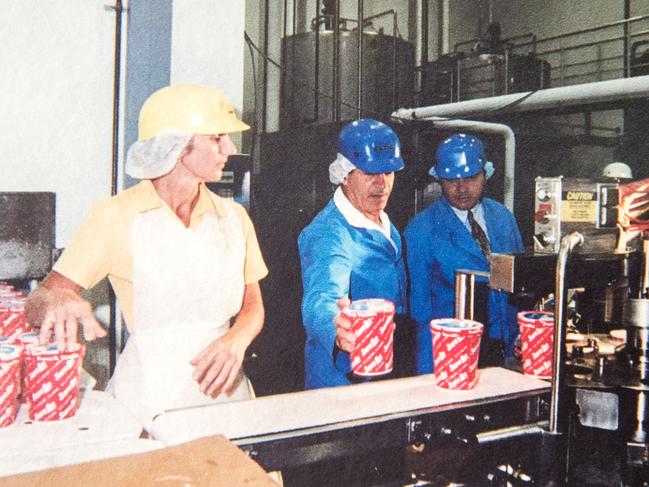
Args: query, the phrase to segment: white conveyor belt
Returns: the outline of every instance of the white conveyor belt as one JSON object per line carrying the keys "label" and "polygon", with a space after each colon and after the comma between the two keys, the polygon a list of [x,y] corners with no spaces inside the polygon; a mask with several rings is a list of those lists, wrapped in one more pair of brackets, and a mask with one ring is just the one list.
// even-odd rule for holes
{"label": "white conveyor belt", "polygon": [[217,434],[221,434],[232,440],[249,437],[309,428],[415,410],[478,401],[516,394],[549,389],[550,383],[501,368],[480,369],[477,387],[469,391],[450,391],[436,387],[433,374],[400,379],[387,380],[341,387],[321,389],[262,397],[255,399],[166,412],[154,419],[151,431],[152,437],[166,445],[173,445],[201,437]]}
{"label": "white conveyor belt", "polygon": [[85,390],[82,394],[80,406],[74,417],[65,420],[46,422],[33,422],[29,420],[26,405],[21,405],[16,421],[12,425],[0,429],[0,475],[9,475],[104,458],[143,452],[163,447],[158,441],[139,439],[142,428],[126,409],[109,394],[101,391]]}

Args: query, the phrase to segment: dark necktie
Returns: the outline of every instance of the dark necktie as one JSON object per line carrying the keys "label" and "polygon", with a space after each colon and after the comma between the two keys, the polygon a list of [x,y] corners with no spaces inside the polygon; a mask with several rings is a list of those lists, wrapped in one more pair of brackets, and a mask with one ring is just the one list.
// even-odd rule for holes
{"label": "dark necktie", "polygon": [[490,252],[490,245],[487,236],[482,228],[479,224],[475,219],[473,215],[471,210],[469,210],[467,215],[468,221],[471,227],[471,232],[472,236],[479,246],[482,252],[485,256],[489,256]]}

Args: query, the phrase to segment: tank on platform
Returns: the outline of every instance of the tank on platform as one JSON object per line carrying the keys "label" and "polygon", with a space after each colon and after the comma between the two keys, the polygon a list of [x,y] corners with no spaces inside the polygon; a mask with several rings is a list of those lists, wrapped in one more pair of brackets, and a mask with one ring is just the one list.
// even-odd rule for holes
{"label": "tank on platform", "polygon": [[[282,41],[282,66],[280,124],[281,129],[302,127],[309,124],[353,119],[357,117],[358,109],[359,51],[358,46],[359,36],[357,30],[339,30],[338,35],[332,30],[317,30],[285,37]],[[378,32],[364,32],[362,36],[361,101],[362,116],[377,118],[383,115],[388,115],[397,108],[403,106],[414,106],[414,46],[405,40]],[[338,54],[334,52],[338,43]]]}

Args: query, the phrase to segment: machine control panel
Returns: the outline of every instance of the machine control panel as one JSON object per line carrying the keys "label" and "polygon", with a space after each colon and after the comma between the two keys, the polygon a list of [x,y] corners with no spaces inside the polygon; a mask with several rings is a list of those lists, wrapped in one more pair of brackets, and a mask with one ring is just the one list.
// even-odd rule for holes
{"label": "machine control panel", "polygon": [[536,178],[534,217],[534,250],[539,253],[558,253],[561,239],[565,235],[575,231],[582,233],[587,241],[581,252],[610,252],[615,249],[616,239],[616,228],[618,212],[618,184],[614,182],[602,182],[586,179],[561,177],[540,177]]}

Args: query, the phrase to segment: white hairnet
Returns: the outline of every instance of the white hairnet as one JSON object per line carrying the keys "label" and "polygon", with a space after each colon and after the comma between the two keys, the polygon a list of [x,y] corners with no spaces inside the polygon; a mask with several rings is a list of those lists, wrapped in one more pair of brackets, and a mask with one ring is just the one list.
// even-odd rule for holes
{"label": "white hairnet", "polygon": [[162,132],[152,138],[135,142],[128,150],[125,170],[128,175],[134,178],[143,179],[153,179],[164,175],[171,171],[175,165],[182,151],[193,136],[173,131],[167,132]]}
{"label": "white hairnet", "polygon": [[342,183],[344,179],[350,172],[356,168],[346,157],[339,153],[337,153],[336,159],[330,164],[329,169],[329,178],[332,184],[338,185]]}

